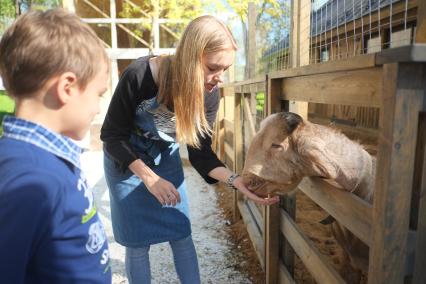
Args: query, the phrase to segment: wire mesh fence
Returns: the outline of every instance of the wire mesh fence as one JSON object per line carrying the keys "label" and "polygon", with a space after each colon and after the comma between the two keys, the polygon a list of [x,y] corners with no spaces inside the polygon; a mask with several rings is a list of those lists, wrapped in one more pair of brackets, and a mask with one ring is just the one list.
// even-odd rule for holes
{"label": "wire mesh fence", "polygon": [[292,33],[297,33],[301,36],[308,34],[309,40],[309,48],[299,56],[309,58],[310,64],[352,57],[362,54],[378,52],[384,49],[392,48],[413,43],[415,39],[415,32],[417,12],[417,1],[413,0],[317,0],[307,1],[299,10],[309,9],[310,13],[299,13],[306,16],[298,20],[309,24],[304,25],[305,29],[292,31],[291,27],[292,17],[292,0],[280,0],[283,4],[281,13],[285,28],[280,31],[281,37],[269,42],[264,39],[270,39],[270,35],[262,35],[263,30],[259,30],[257,36],[258,55],[257,64],[257,74],[262,74],[271,71],[288,69],[292,67],[292,49],[298,44],[292,41]]}
{"label": "wire mesh fence", "polygon": [[[363,54],[374,53],[387,49],[411,44],[415,42],[418,1],[412,0],[323,0],[299,1],[300,7],[291,6],[298,1],[281,0],[282,4],[280,13],[284,24],[279,37],[271,41],[271,37],[262,30],[257,30],[257,40],[258,56],[256,69],[258,76],[273,71],[289,69],[303,64],[300,58],[304,58],[305,64],[314,64],[359,56]],[[310,103],[309,108],[310,116],[321,119],[325,118],[332,123],[340,123],[357,127],[378,129],[379,108],[352,107],[341,105],[324,105]],[[307,48],[301,49],[300,44],[308,44]],[[304,37],[308,39],[305,43],[301,43]],[[294,26],[296,20],[298,25]],[[275,30],[275,35],[279,34]]]}

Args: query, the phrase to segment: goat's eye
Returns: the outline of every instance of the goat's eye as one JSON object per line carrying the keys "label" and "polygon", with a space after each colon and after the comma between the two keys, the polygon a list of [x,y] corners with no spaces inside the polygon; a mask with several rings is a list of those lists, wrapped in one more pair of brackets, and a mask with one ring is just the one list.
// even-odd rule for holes
{"label": "goat's eye", "polygon": [[271,148],[273,149],[282,150],[283,149],[282,145],[278,144],[272,143]]}

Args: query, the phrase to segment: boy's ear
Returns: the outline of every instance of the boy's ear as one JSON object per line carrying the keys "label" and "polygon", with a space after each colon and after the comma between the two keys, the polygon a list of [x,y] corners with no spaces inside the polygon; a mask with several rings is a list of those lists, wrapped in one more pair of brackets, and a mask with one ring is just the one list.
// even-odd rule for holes
{"label": "boy's ear", "polygon": [[58,77],[57,86],[56,84],[58,98],[59,100],[62,104],[66,104],[69,100],[71,98],[75,95],[77,90],[78,90],[77,80],[77,76],[72,72],[65,72]]}

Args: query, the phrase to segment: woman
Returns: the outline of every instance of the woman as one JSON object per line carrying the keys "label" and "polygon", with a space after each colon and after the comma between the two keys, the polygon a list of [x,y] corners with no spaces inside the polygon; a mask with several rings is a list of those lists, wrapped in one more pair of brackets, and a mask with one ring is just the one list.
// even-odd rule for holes
{"label": "woman", "polygon": [[197,257],[192,239],[183,171],[178,148],[180,144],[187,143],[190,162],[207,183],[227,182],[258,203],[268,205],[277,202],[277,198],[263,199],[253,194],[244,186],[240,177],[229,170],[219,161],[211,148],[211,126],[214,122],[219,103],[219,97],[217,84],[222,82],[222,74],[233,62],[237,46],[229,29],[219,20],[211,16],[202,16],[190,22],[183,34],[174,56],[148,56],[137,59],[125,70],[116,88],[101,131],[101,138],[104,143],[105,159],[104,163],[105,173],[110,193],[112,222],[115,240],[126,247],[126,270],[130,283],[150,283],[149,249],[150,245],[168,241],[172,248],[176,270],[181,283],[200,283]]}

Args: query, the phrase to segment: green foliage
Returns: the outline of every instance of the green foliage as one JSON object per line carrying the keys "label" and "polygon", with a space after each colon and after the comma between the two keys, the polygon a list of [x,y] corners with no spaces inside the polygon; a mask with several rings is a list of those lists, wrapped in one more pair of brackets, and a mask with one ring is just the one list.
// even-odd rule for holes
{"label": "green foliage", "polygon": [[5,31],[8,26],[10,26],[14,19],[16,18],[17,14],[22,13],[31,9],[38,10],[45,10],[47,9],[61,6],[61,0],[20,0],[17,8],[15,0],[0,0],[0,36]]}
{"label": "green foliage", "polygon": [[14,1],[12,0],[0,0],[0,36],[4,31],[12,22],[15,17],[15,8]]}
{"label": "green foliage", "polygon": [[[3,120],[4,115],[9,114],[13,114],[15,105],[13,100],[9,97],[8,97],[4,91],[0,91],[0,122]],[[2,128],[0,123],[0,135],[2,134]]]}
{"label": "green foliage", "polygon": [[[232,10],[241,23],[242,33],[242,45],[240,45],[240,52],[242,52],[246,63],[248,60],[248,23],[248,10],[249,2],[255,3],[257,15],[255,20],[256,24],[256,42],[257,50],[256,55],[257,61],[263,56],[264,51],[281,40],[288,31],[290,22],[288,18],[290,9],[290,0],[227,0],[226,3],[227,7],[223,11]],[[211,6],[215,5],[222,0],[209,0]],[[248,76],[248,67],[246,64],[244,73]],[[220,13],[220,9],[216,9],[216,13]]]}
{"label": "green foliage", "polygon": [[[131,3],[127,2],[123,2],[123,9],[118,15],[123,18],[142,18],[150,20],[137,25],[132,26],[132,32],[141,38],[145,30],[150,30],[152,25],[151,20],[154,18],[162,18],[179,21],[177,23],[169,24],[162,24],[162,26],[173,33],[176,38],[179,38],[185,27],[182,23],[186,23],[203,13],[203,10],[201,0],[176,0],[172,1],[168,0],[162,0],[138,1],[136,0]],[[153,40],[153,35],[151,34],[149,42],[152,48]]]}

